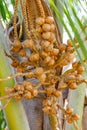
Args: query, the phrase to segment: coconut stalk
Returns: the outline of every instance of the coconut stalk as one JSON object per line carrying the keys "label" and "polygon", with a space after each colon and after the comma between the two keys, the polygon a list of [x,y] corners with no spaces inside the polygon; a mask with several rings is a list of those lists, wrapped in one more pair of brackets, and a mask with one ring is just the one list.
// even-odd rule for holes
{"label": "coconut stalk", "polygon": [[[7,123],[9,130],[28,130],[30,129],[29,126],[24,110],[22,105],[21,102],[14,100],[16,99],[11,99],[11,100],[7,106],[4,110],[4,111],[6,118]],[[8,64],[6,57],[5,57],[2,45],[3,44],[5,43],[5,39],[3,31],[3,29],[1,26],[0,28],[2,28],[2,34],[1,34],[3,38],[4,39],[0,39],[0,79],[2,79],[2,81],[0,83],[0,96],[2,96],[6,95],[5,89],[8,87],[9,89],[9,87],[13,87],[15,85],[15,81],[12,79],[7,81],[3,81],[3,78],[5,78],[11,75],[11,70]],[[2,101],[2,105],[4,105],[5,102],[6,104],[7,99],[5,99]]]}

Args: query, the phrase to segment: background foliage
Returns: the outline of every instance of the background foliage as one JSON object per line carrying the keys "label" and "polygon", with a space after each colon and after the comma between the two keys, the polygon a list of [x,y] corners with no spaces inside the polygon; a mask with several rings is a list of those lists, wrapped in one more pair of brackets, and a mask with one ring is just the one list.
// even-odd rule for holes
{"label": "background foliage", "polygon": [[11,18],[12,14],[13,7],[15,3],[14,0],[0,0],[0,9],[1,19],[6,23],[8,23],[9,19]]}
{"label": "background foliage", "polygon": [[3,111],[1,111],[0,114],[0,130],[4,130],[6,126],[6,123],[4,117]]}

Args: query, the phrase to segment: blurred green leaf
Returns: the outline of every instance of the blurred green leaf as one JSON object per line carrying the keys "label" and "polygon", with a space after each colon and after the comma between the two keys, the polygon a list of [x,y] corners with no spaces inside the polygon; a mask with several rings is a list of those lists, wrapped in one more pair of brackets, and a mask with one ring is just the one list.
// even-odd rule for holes
{"label": "blurred green leaf", "polygon": [[6,120],[5,122],[3,111],[0,111],[0,130],[4,130],[6,126]]}
{"label": "blurred green leaf", "polygon": [[[68,10],[64,10],[65,15],[66,15],[70,25],[73,31],[78,42],[83,53],[85,60],[87,60],[87,51],[80,36],[79,33],[79,31],[76,27],[72,19]],[[65,4],[66,8],[67,8],[66,2]]]}
{"label": "blurred green leaf", "polygon": [[50,4],[56,15],[58,19],[62,24],[64,27],[70,38],[70,40],[71,40],[75,50],[76,50],[76,51],[81,62],[83,65],[83,61],[81,56],[78,50],[78,49],[75,44],[72,36],[66,24],[65,23],[63,18],[59,12],[56,6],[57,5],[55,5],[53,0],[49,0]]}
{"label": "blurred green leaf", "polygon": [[1,17],[4,23],[6,24],[8,21],[8,19],[9,21],[12,16],[12,12],[10,10],[9,12],[9,7],[10,5],[14,7],[15,1],[16,0],[8,0],[10,1],[4,0],[0,0],[0,11]]}
{"label": "blurred green leaf", "polygon": [[15,3],[15,0],[11,0],[11,3],[14,7]]}
{"label": "blurred green leaf", "polygon": [[6,17],[5,8],[3,4],[3,2],[4,1],[0,0],[0,12],[2,16],[3,20],[6,20]]}
{"label": "blurred green leaf", "polygon": [[[58,0],[61,4],[61,6],[63,6],[64,13],[66,17],[69,25],[68,27],[67,24],[67,22],[66,24],[63,17],[61,17],[61,16],[58,10],[58,9],[54,3],[54,2],[53,0],[49,0],[50,4],[58,19],[60,21],[64,27],[74,47],[75,51],[76,51],[81,63],[82,63],[84,67],[84,61],[82,60],[85,60],[83,59],[87,60],[87,51],[85,47],[83,39],[81,37],[80,30],[82,33],[83,31],[86,38],[87,34],[85,33],[83,23],[82,25],[81,20],[78,16],[78,13],[76,12],[77,10],[75,7],[77,7],[77,4],[76,6],[74,5],[75,3],[73,2],[79,3],[79,1],[74,0],[76,1],[71,0],[73,1],[66,0],[64,1],[65,5],[65,7],[62,3],[62,1]],[[81,50],[80,53],[79,51],[75,44],[73,39],[72,34],[70,31],[69,27],[70,25],[71,30],[72,28],[72,32],[73,32],[75,37],[78,42],[80,47],[79,46],[80,50]],[[82,51],[83,56],[81,55],[81,51]],[[81,8],[80,6],[79,8]],[[84,55],[84,59],[83,58]]]}

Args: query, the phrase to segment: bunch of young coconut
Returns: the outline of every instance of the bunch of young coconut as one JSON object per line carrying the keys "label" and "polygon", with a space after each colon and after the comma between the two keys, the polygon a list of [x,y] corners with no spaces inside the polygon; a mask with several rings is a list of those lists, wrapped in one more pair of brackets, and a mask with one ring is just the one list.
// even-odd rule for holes
{"label": "bunch of young coconut", "polygon": [[[59,46],[58,41],[56,35],[56,26],[55,21],[52,15],[48,15],[43,17],[39,15],[36,19],[35,24],[35,28],[33,25],[33,31],[28,28],[29,21],[25,18],[28,18],[28,14],[26,12],[27,3],[24,3],[24,13],[23,12],[24,17],[24,21],[25,29],[27,33],[26,35],[31,36],[21,42],[17,37],[15,41],[14,42],[12,47],[10,50],[11,54],[10,58],[12,59],[12,64],[11,64],[15,69],[18,74],[17,76],[25,76],[25,81],[22,83],[16,84],[13,88],[7,89],[8,94],[12,93],[16,93],[15,97],[18,101],[19,100],[23,98],[30,99],[35,98],[40,99],[38,94],[44,94],[44,96],[42,100],[43,104],[43,111],[48,114],[57,114],[59,108],[58,103],[58,98],[62,95],[62,91],[67,88],[72,89],[76,89],[78,86],[78,84],[84,82],[84,81],[81,76],[83,72],[83,68],[82,68],[80,63],[75,61],[72,65],[72,69],[71,69],[67,71],[62,74],[58,73],[58,70],[60,70],[74,60],[75,56],[75,53],[71,42],[67,40],[67,44],[60,44]],[[65,111],[66,118],[69,123],[71,123],[78,120],[79,119],[77,115],[73,114],[73,113],[72,109],[68,108]],[[37,85],[31,82],[32,77],[33,78],[39,81]],[[43,85],[43,91],[41,88]]]}
{"label": "bunch of young coconut", "polygon": [[[38,34],[38,42],[34,43],[36,42],[32,39],[27,39],[21,43],[20,41],[17,41],[13,46],[11,49],[11,53],[14,54],[15,54],[13,58],[14,60],[12,62],[12,66],[15,67],[17,72],[21,72],[24,76],[24,73],[27,80],[22,84],[16,85],[16,87],[12,88],[12,92],[15,93],[15,92],[19,92],[16,98],[19,99],[20,99],[23,97],[29,99],[36,97],[38,97],[39,92],[40,93],[42,93],[46,94],[46,99],[43,100],[43,111],[49,114],[56,114],[58,109],[57,104],[57,99],[61,96],[62,92],[62,90],[66,88],[75,89],[77,88],[78,84],[82,82],[81,73],[82,75],[83,69],[80,63],[75,62],[74,64],[73,62],[73,68],[69,71],[68,71],[63,74],[57,75],[58,67],[59,69],[70,63],[75,58],[75,54],[73,50],[73,48],[69,40],[67,45],[63,44],[58,46],[57,43],[55,32],[55,28],[54,19],[52,16],[49,16],[45,18],[40,17],[36,19],[36,23],[37,25],[36,30]],[[39,81],[38,85],[36,86],[28,80],[28,79],[32,79],[30,78],[35,78]],[[20,58],[24,58],[24,59],[20,64],[19,60]],[[44,90],[42,91],[40,91],[40,87],[43,86]],[[58,82],[58,87],[56,87],[56,85]],[[26,51],[30,51],[30,55],[28,52]],[[33,69],[29,69],[32,67],[33,65]],[[39,84],[39,87],[36,87],[38,86]],[[27,71],[27,75],[26,73]]]}

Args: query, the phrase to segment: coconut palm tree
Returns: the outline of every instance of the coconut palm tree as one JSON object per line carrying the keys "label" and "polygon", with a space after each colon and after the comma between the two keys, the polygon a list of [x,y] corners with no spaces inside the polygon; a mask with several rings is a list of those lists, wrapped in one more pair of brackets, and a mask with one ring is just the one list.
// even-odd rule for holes
{"label": "coconut palm tree", "polygon": [[[15,6],[15,10],[14,17],[11,16],[13,15],[8,9],[9,4],[11,4],[14,8],[15,2],[17,5],[17,1],[11,0],[10,2],[8,1],[2,0],[0,6],[1,19],[0,26],[0,34],[1,32],[0,39],[0,71],[0,78],[2,78],[0,85],[1,86],[1,90],[0,90],[2,105],[1,109],[4,109],[4,112],[6,117],[8,128],[11,130],[42,130],[56,130],[58,126],[60,130],[71,130],[80,129],[82,126],[82,119],[84,104],[85,94],[86,88],[85,84],[80,85],[76,90],[66,89],[63,92],[63,96],[60,97],[62,98],[58,98],[58,113],[57,117],[53,114],[46,114],[42,111],[43,107],[42,104],[42,100],[38,100],[35,98],[31,100],[29,100],[23,99],[22,102],[18,101],[13,98],[11,100],[11,95],[5,95],[7,94],[5,90],[6,88],[14,87],[17,83],[21,84],[26,78],[25,74],[22,78],[16,78],[16,82],[12,79],[8,80],[6,77],[10,76],[12,74],[15,79],[16,75],[13,75],[15,72],[14,68],[9,67],[11,63],[11,61],[6,56],[11,58],[12,61],[13,52],[10,56],[10,51],[11,51],[8,46],[12,47],[12,44],[15,39],[13,34],[17,31],[19,39],[23,42],[28,36],[25,34],[29,34],[28,29],[27,31],[27,26],[29,26],[29,29],[32,33],[33,37],[35,37],[34,33],[32,31],[32,19],[37,17],[39,13],[38,11],[41,11],[42,16],[44,14],[43,10],[39,7],[40,3],[34,0],[32,1],[30,0],[28,5],[31,16],[30,14],[27,20],[25,16],[26,14],[24,10],[26,6],[22,7],[22,5],[23,4],[19,3],[18,8],[18,14],[17,20],[13,18],[16,16],[17,10]],[[86,72],[86,67],[85,63],[87,59],[86,46],[86,27],[80,17],[78,17],[78,10],[83,10],[85,14],[86,13],[86,9],[84,5],[86,4],[86,1],[81,2],[80,0],[76,1],[77,0],[72,1],[64,0],[63,1],[57,0],[53,1],[53,0],[46,1],[47,3],[44,2],[44,0],[41,0],[41,6],[44,9],[47,16],[49,15],[54,16],[56,29],[57,41],[57,42],[60,46],[62,42],[63,28],[64,26],[64,28],[68,34],[74,49],[76,51],[77,55],[75,58],[81,63],[85,70]],[[64,113],[66,113],[64,108],[62,107],[64,106],[67,99],[68,99],[68,106],[73,108],[74,109],[74,113],[78,114],[80,117],[78,121],[79,122],[75,122],[72,124],[68,124],[71,122],[66,123],[65,117],[69,117]],[[63,65],[58,71],[58,75],[62,74]],[[43,99],[45,95],[38,95],[41,97],[38,97]],[[67,21],[66,23],[63,18],[64,15],[67,20]],[[58,63],[62,64],[63,59]],[[6,26],[5,28],[5,34],[3,25]],[[32,80],[34,81],[36,85],[37,80]],[[84,125],[84,126],[83,130],[85,130],[86,126]],[[42,87],[40,91],[42,91],[44,87]],[[29,22],[27,24],[27,22],[29,18]],[[58,84],[58,82],[56,86],[60,86]],[[27,118],[25,113],[25,112],[27,113]],[[83,120],[84,124],[85,124],[84,118]],[[74,36],[76,38],[73,38],[73,34]],[[85,77],[86,79],[86,73],[85,75],[84,73]],[[11,89],[6,89],[9,90],[10,92]],[[2,130],[5,128],[3,126]],[[33,2],[33,6],[32,8],[32,4]],[[15,30],[15,26],[16,24],[16,28]],[[20,58],[20,62],[22,62],[21,60]],[[9,24],[8,22],[10,20]],[[7,27],[6,25],[8,23]],[[45,108],[44,111],[46,111]],[[68,22],[69,26],[67,23]],[[16,97],[19,98],[21,97]]]}

